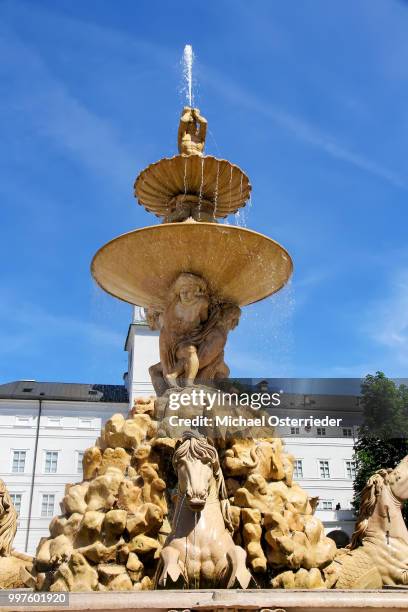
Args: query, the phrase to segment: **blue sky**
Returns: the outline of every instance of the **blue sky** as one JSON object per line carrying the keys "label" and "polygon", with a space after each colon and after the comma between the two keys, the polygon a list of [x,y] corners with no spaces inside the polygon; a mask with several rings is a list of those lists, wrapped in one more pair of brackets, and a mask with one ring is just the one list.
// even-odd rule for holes
{"label": "blue sky", "polygon": [[135,176],[150,162],[175,153],[178,116],[183,103],[180,59],[184,45],[191,42],[197,55],[195,101],[209,121],[208,153],[232,160],[248,173],[253,185],[252,205],[242,218],[229,220],[267,234],[285,246],[293,256],[295,272],[291,285],[275,297],[246,308],[239,328],[230,337],[226,356],[235,376],[359,376],[381,369],[391,376],[406,376],[408,363],[408,271],[407,210],[408,188],[408,2],[365,0],[350,3],[309,0],[286,2],[222,0],[203,2],[109,0],[12,2],[0,3],[1,95],[1,191],[0,382],[24,378],[61,381],[120,383],[127,363],[123,349],[131,308],[104,294],[94,284],[88,271],[92,256],[101,245],[119,233],[158,222],[135,203],[131,190]]}

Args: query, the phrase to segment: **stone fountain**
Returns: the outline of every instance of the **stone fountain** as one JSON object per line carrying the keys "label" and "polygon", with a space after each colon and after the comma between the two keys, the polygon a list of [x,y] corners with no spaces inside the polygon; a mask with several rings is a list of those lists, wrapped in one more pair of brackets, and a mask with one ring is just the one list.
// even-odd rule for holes
{"label": "stone fountain", "polygon": [[[347,587],[379,588],[385,584],[403,584],[406,577],[403,544],[393,577],[385,578],[385,567],[371,570],[378,548],[364,549],[363,531],[355,540],[355,549],[338,556],[334,542],[325,536],[322,524],[313,513],[317,502],[293,481],[293,458],[270,429],[246,436],[237,429],[171,428],[169,398],[188,396],[180,414],[185,417],[204,416],[206,405],[193,403],[194,392],[218,389],[229,374],[224,352],[228,334],[238,323],[242,307],[272,295],[285,285],[292,273],[292,261],[286,250],[273,240],[257,232],[218,222],[245,206],[252,189],[248,178],[236,164],[204,154],[207,123],[197,108],[183,108],[178,131],[178,155],[153,163],[139,174],[134,185],[137,202],[164,222],[129,232],[110,241],[99,250],[92,261],[92,276],[105,291],[124,301],[145,307],[149,324],[160,331],[160,362],[151,366],[150,371],[157,398],[138,399],[126,418],[118,413],[109,419],[94,447],[84,453],[82,482],[67,486],[59,515],[50,522],[50,537],[39,542],[34,573],[38,590],[65,591],[148,591],[154,589],[206,589],[229,588],[303,589]],[[383,475],[382,488],[408,478],[408,463],[403,464],[396,475]],[[257,596],[238,609],[256,609]],[[177,607],[193,604],[185,599],[171,599]],[[236,405],[228,407],[234,414],[243,413]],[[401,524],[395,536],[405,538]],[[359,522],[366,527],[368,515]]]}
{"label": "stone fountain", "polygon": [[91,269],[96,282],[107,292],[120,299],[161,313],[167,305],[172,284],[182,272],[198,275],[208,286],[208,291],[214,301],[242,306],[255,302],[275,293],[286,283],[292,272],[292,261],[286,250],[270,238],[250,230],[216,222],[241,209],[249,198],[251,186],[247,177],[239,167],[227,161],[204,155],[206,122],[197,109],[185,108],[181,116],[178,141],[179,155],[156,162],[140,173],[135,182],[135,195],[141,205],[164,221],[161,225],[155,225],[132,231],[114,239],[102,247],[94,257]]}

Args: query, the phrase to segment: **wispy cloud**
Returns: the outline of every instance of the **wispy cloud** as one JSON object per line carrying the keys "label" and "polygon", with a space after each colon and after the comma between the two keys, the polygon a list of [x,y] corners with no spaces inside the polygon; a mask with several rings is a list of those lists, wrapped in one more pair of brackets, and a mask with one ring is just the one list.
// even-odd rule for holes
{"label": "wispy cloud", "polygon": [[301,141],[318,149],[334,159],[340,160],[381,179],[397,187],[405,189],[407,186],[405,182],[398,174],[365,156],[358,153],[340,143],[335,137],[325,133],[318,127],[310,123],[304,119],[275,106],[268,101],[248,91],[223,75],[208,67],[203,66],[201,71],[204,80],[221,94],[231,103],[240,105],[272,121],[279,127],[285,130]]}
{"label": "wispy cloud", "polygon": [[54,147],[67,155],[79,165],[84,165],[104,181],[108,177],[120,189],[127,184],[137,165],[134,154],[122,143],[119,135],[111,124],[81,103],[67,88],[63,81],[53,76],[40,56],[34,48],[22,42],[14,33],[3,28],[0,37],[0,54],[9,59],[2,68],[3,76],[9,84],[8,92],[4,94],[3,101],[16,115],[24,119],[40,135],[48,139]]}
{"label": "wispy cloud", "polygon": [[30,353],[34,355],[41,352],[42,346],[49,341],[63,346],[65,341],[77,340],[78,345],[85,348],[89,347],[118,350],[123,344],[123,335],[90,321],[52,312],[48,312],[34,304],[24,302],[3,294],[0,303],[0,318],[1,328],[9,331],[0,333],[0,358],[4,358],[11,354]]}
{"label": "wispy cloud", "polygon": [[408,365],[408,269],[404,269],[398,273],[392,285],[390,294],[370,305],[366,315],[366,322],[363,327],[364,330],[374,342],[381,345],[389,350],[393,360],[401,365]]}

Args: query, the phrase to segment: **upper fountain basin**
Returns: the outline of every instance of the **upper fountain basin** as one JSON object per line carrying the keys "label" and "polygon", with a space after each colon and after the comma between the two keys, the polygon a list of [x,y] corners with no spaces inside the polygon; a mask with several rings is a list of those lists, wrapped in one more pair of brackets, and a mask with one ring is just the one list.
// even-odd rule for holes
{"label": "upper fountain basin", "polygon": [[239,167],[227,161],[210,156],[190,155],[177,155],[171,158],[165,158],[150,165],[139,174],[134,185],[134,193],[140,204],[157,216],[168,218],[174,210],[176,197],[182,195],[197,195],[199,208],[201,201],[207,205],[211,204],[213,218],[224,218],[236,212],[245,205],[250,195],[251,185],[247,176]]}

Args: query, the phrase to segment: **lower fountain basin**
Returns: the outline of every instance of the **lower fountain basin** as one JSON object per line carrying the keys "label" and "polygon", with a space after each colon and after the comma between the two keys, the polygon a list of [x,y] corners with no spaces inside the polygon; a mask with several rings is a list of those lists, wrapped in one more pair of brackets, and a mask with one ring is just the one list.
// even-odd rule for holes
{"label": "lower fountain basin", "polygon": [[170,223],[147,227],[124,234],[105,244],[94,256],[91,266],[92,275],[102,289],[121,300],[144,307],[161,308],[165,302],[169,286],[181,272],[190,272],[201,276],[206,279],[212,292],[221,300],[235,303],[241,306],[255,302],[271,295],[283,287],[290,277],[293,269],[293,263],[287,251],[275,241],[262,234],[243,228],[229,225],[187,221],[182,223]]}

